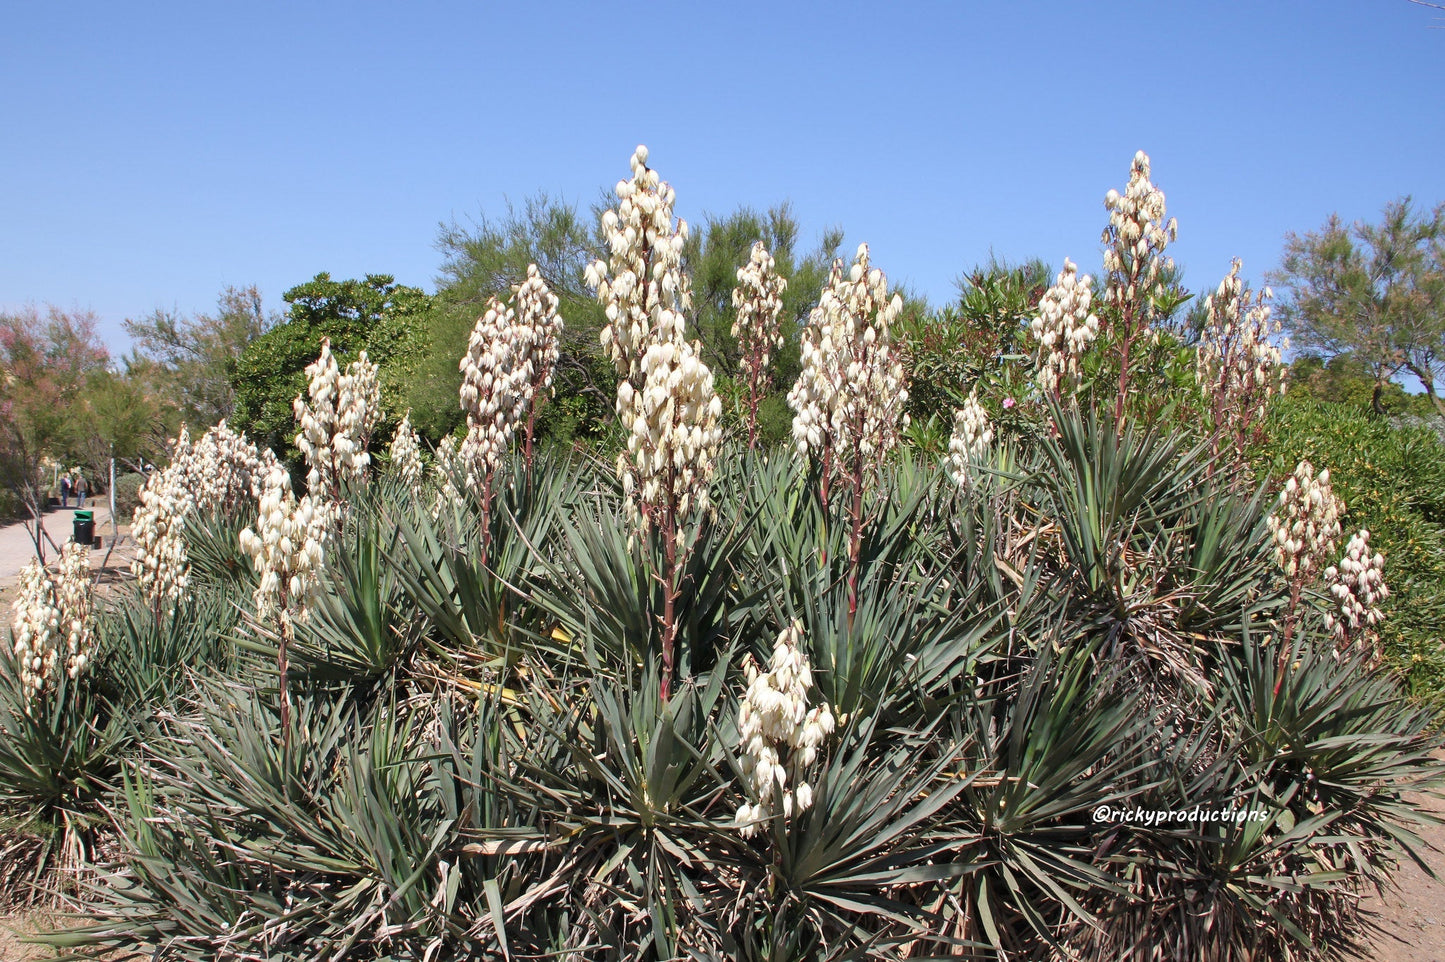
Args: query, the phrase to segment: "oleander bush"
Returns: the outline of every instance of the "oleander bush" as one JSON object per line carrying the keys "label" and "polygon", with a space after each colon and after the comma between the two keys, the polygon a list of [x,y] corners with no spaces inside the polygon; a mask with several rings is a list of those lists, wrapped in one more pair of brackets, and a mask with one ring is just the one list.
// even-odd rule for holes
{"label": "oleander bush", "polygon": [[[950,426],[936,409],[925,415],[936,443],[913,446],[896,299],[866,253],[836,265],[802,335],[791,446],[759,444],[757,431],[725,431],[712,374],[687,336],[686,231],[641,148],[602,223],[609,257],[586,268],[609,322],[601,346],[616,373],[619,427],[603,455],[531,447],[525,429],[550,390],[557,305],[539,281],[487,306],[462,360],[464,433],[423,460],[404,420],[386,460],[370,457],[376,370],[363,356],[344,370],[323,350],[296,405],[309,479],[220,432],[148,482],[138,582],[99,608],[83,636],[40,572],[0,668],[0,802],[12,847],[70,831],[72,924],[38,938],[75,958],[425,960],[489,958],[830,960],[920,958],[1146,960],[1328,959],[1362,945],[1358,899],[1421,849],[1407,792],[1438,790],[1435,721],[1380,652],[1393,636],[1374,605],[1414,589],[1386,566],[1390,598],[1342,559],[1342,520],[1358,521],[1352,468],[1331,475],[1293,460],[1288,432],[1274,426],[1278,358],[1263,341],[1208,340],[1196,396],[1170,409],[1149,386],[1188,371],[1173,335],[1154,336],[1179,304],[1163,250],[1174,232],[1141,153],[1125,193],[1110,192],[1107,270],[1097,290],[1070,266],[1042,293],[1021,273],[1007,303],[1040,312],[1010,343],[1009,407],[971,382],[928,393],[926,405],[963,404]],[[1208,310],[1215,332],[1268,329],[1260,304],[1226,284]],[[749,317],[781,303],[756,255]],[[193,478],[239,496],[225,511],[196,510]],[[1274,470],[1248,459],[1256,432],[1281,431]],[[32,858],[34,884],[55,891],[58,876]]]}

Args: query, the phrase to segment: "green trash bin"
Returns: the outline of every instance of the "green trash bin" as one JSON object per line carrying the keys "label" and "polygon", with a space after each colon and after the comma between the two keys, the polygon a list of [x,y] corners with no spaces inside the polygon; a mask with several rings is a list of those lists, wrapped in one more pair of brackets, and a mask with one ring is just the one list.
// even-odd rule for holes
{"label": "green trash bin", "polygon": [[76,543],[89,546],[93,544],[95,524],[93,511],[79,510],[74,513],[73,524],[73,539]]}

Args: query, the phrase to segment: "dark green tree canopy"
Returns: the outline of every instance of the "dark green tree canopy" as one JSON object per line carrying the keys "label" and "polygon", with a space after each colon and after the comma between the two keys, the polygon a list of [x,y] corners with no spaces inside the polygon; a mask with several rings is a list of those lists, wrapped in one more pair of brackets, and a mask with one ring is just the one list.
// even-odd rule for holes
{"label": "dark green tree canopy", "polygon": [[800,250],[801,229],[789,204],[783,203],[763,213],[744,205],[725,215],[705,217],[700,225],[694,225],[684,252],[684,269],[691,274],[693,302],[692,333],[703,345],[703,358],[714,372],[718,393],[724,397],[725,411],[740,412],[745,386],[735,380],[739,372],[738,344],[731,331],[736,315],[731,296],[737,284],[737,271],[748,262],[753,243],[761,241],[773,257],[777,273],[787,281],[780,324],[785,343],[773,359],[773,388],[759,408],[760,436],[766,441],[781,441],[791,434],[791,414],[785,398],[799,372],[799,329],[817,303],[844,238],[843,230],[834,227],[823,232],[817,245],[810,251]]}
{"label": "dark green tree canopy", "polygon": [[[295,457],[292,400],[305,390],[305,367],[319,356],[322,338],[329,338],[338,362],[344,365],[364,349],[381,368],[383,403],[390,416],[404,396],[404,386],[415,369],[425,333],[424,321],[432,299],[419,289],[397,284],[391,275],[371,274],[360,280],[333,281],[326,272],[286,292],[283,298],[290,306],[284,322],[249,343],[235,365],[232,383],[235,391],[235,427],[290,459]],[[385,432],[378,432],[378,440],[385,440]]]}
{"label": "dark green tree canopy", "polygon": [[[506,300],[534,262],[559,300],[559,312],[566,324],[556,379],[556,397],[541,412],[539,427],[543,435],[557,442],[597,436],[611,426],[617,377],[597,338],[606,320],[584,278],[587,263],[607,255],[598,225],[609,196],[584,214],[574,204],[539,194],[495,219],[483,217],[471,225],[443,224],[437,245],[445,257],[433,308],[427,319],[427,348],[407,397],[416,429],[434,441],[460,426],[458,362],[466,350],[470,331],[491,297]],[[764,213],[744,207],[693,226],[683,258],[692,279],[694,310],[690,329],[703,345],[703,356],[718,378],[718,391],[727,397],[737,365],[737,347],[730,333],[735,313],[731,300],[738,268],[746,264],[753,242],[761,240],[774,256],[778,272],[790,281],[784,297],[783,330],[789,342],[776,360],[779,391],[765,402],[766,436],[776,439],[787,434],[787,413],[783,396],[797,374],[796,327],[815,305],[843,236],[839,229],[827,230],[813,251],[799,252],[800,227],[785,203]]]}

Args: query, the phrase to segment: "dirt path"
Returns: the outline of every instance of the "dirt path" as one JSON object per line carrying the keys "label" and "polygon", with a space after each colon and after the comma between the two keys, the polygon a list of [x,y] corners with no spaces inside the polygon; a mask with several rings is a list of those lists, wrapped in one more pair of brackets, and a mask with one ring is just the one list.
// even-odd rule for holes
{"label": "dirt path", "polygon": [[[21,570],[35,555],[35,547],[25,523],[18,523],[0,527],[0,586],[11,585]],[[72,537],[75,508],[51,510],[42,517],[45,529],[55,545],[62,545]],[[109,511],[106,505],[91,503],[85,508],[94,512],[96,534],[103,535],[108,546],[110,539]],[[105,550],[92,551],[92,566],[99,566],[105,555]],[[46,548],[46,562],[54,562],[55,550],[47,543]]]}
{"label": "dirt path", "polygon": [[[1362,902],[1362,909],[1374,917],[1372,921],[1380,928],[1372,940],[1374,952],[1366,957],[1378,962],[1445,962],[1445,823],[1421,826],[1416,833],[1435,849],[1423,853],[1424,860],[1439,877],[1433,879],[1412,862],[1402,863],[1395,875],[1396,889],[1386,893],[1384,897],[1372,897]],[[1445,801],[1416,797],[1411,800],[1423,810],[1445,819]]]}

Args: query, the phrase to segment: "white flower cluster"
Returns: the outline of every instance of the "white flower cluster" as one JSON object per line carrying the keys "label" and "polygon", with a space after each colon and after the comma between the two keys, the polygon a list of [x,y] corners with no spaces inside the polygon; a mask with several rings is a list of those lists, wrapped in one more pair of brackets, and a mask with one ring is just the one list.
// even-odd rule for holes
{"label": "white flower cluster", "polygon": [[74,680],[90,661],[93,637],[94,613],[93,590],[88,546],[71,541],[62,546],[55,583],[56,597],[60,614],[59,631],[65,643],[67,677]]}
{"label": "white flower cluster", "polygon": [[765,394],[770,383],[770,364],[773,354],[783,346],[783,339],[779,321],[783,308],[782,297],[788,282],[777,274],[773,257],[760,241],[753,244],[748,264],[737,270],[738,285],[732,293],[732,302],[737,315],[730,331],[739,344],[741,370],[751,392],[758,395]]}
{"label": "white flower cluster", "polygon": [[559,352],[559,337],[564,324],[556,312],[558,300],[542,279],[535,264],[531,264],[525,281],[513,289],[515,309],[493,298],[472,331],[467,352],[458,365],[463,376],[459,401],[467,416],[468,432],[461,446],[461,457],[467,469],[467,484],[477,487],[502,464],[518,427],[534,408],[539,393],[550,389]]}
{"label": "white flower cluster", "polygon": [[58,606],[52,581],[38,560],[33,560],[20,571],[17,597],[13,605],[14,616],[13,629],[14,651],[22,685],[32,697],[38,697],[44,692],[52,677],[57,663],[61,613]]}
{"label": "white flower cluster", "polygon": [[192,445],[184,425],[172,446],[172,461],[166,469],[153,472],[140,491],[132,525],[135,553],[131,568],[143,594],[153,605],[174,604],[184,593],[188,579],[189,563],[183,536],[184,521],[195,505],[189,469]]}
{"label": "white flower cluster", "polygon": [[252,484],[257,474],[276,462],[270,449],[260,449],[230,429],[223,419],[193,444],[184,426],[171,445],[171,461],[165,470],[153,473],[140,492],[131,532],[137,548],[131,567],[145,596],[154,604],[172,604],[183,595],[188,581],[189,562],[183,535],[186,519],[195,512],[232,513],[251,497]]}
{"label": "white flower cluster", "polygon": [[283,466],[273,463],[255,483],[254,494],[259,503],[256,529],[248,527],[240,533],[240,547],[248,555],[261,578],[254,599],[257,617],[263,619],[277,613],[284,622],[294,616],[305,618],[306,604],[318,588],[318,578],[324,563],[324,547],[333,518],[320,499],[308,494],[298,501],[293,493],[290,476]]}
{"label": "white flower cluster", "polygon": [[1109,224],[1103,232],[1104,266],[1108,279],[1104,295],[1105,302],[1121,310],[1154,296],[1161,281],[1162,272],[1172,267],[1172,260],[1162,255],[1168,243],[1177,238],[1177,222],[1172,217],[1166,222],[1165,195],[1150,181],[1150,160],[1142,150],[1137,152],[1132,162],[1130,179],[1123,194],[1111,189],[1106,195],[1105,204],[1109,212]]}
{"label": "white flower cluster", "polygon": [[620,376],[615,410],[627,434],[627,451],[618,457],[617,466],[632,516],[645,528],[651,527],[657,509],[673,511],[679,516],[708,507],[707,488],[721,441],[721,402],[715,392],[712,372],[700,358],[700,347],[687,342],[685,313],[691,306],[689,280],[681,268],[681,255],[688,231],[684,221],[672,222],[673,190],[646,166],[647,149],[639,146],[631,159],[633,179],[617,184],[618,208],[604,213],[602,223],[611,253],[609,263],[594,262],[586,272],[609,319],[601,338]]}
{"label": "white flower cluster", "polygon": [[1324,583],[1334,600],[1335,607],[1325,615],[1325,626],[1334,632],[1338,642],[1343,643],[1359,637],[1361,632],[1370,632],[1385,617],[1376,604],[1388,598],[1390,593],[1383,579],[1384,558],[1378,553],[1371,554],[1368,529],[1362,529],[1349,540],[1344,556],[1337,565],[1327,568],[1324,573]]}
{"label": "white flower cluster", "polygon": [[424,468],[420,453],[420,444],[417,434],[409,421],[409,411],[398,425],[389,449],[389,462],[394,473],[415,493],[419,491]]}
{"label": "white flower cluster", "polygon": [[1310,462],[1306,460],[1300,462],[1292,476],[1287,480],[1275,510],[1267,519],[1275,544],[1275,559],[1290,580],[1307,580],[1313,577],[1334,554],[1342,531],[1341,518],[1346,507],[1332,492],[1328,469],[1322,470],[1317,477]]}
{"label": "white flower cluster", "polygon": [[22,684],[34,699],[55,687],[61,654],[65,655],[64,670],[70,679],[76,679],[89,663],[93,646],[94,606],[88,547],[70,541],[62,547],[56,575],[50,576],[37,560],[33,560],[20,572],[13,627],[14,652]]}
{"label": "white flower cluster", "polygon": [[335,500],[339,498],[341,482],[362,479],[370,463],[367,447],[373,430],[382,417],[377,365],[370,363],[364,350],[343,375],[332,354],[329,339],[323,339],[319,358],[305,369],[308,382],[307,394],[293,399],[293,411],[301,429],[296,438],[297,446],[309,464],[308,485],[310,490]]}
{"label": "white flower cluster", "polygon": [[467,419],[468,430],[460,448],[460,457],[466,471],[466,486],[476,489],[499,467],[505,457],[517,424],[524,415],[526,407],[525,390],[531,379],[519,361],[512,331],[516,325],[514,310],[492,297],[486,311],[478,320],[471,334],[468,349],[458,365],[463,374],[459,401]]}
{"label": "white flower cluster", "polygon": [[985,458],[988,453],[994,437],[994,431],[986,409],[978,402],[976,390],[971,392],[963,407],[955,412],[954,426],[949,445],[949,460],[950,474],[960,487],[968,487],[972,475],[971,465]]}
{"label": "white flower cluster", "polygon": [[275,455],[267,448],[259,449],[242,434],[236,434],[224,419],[206,432],[181,458],[197,510],[228,514],[252,497],[252,487],[256,476],[275,462]]}
{"label": "white flower cluster", "polygon": [[1081,376],[1079,363],[1087,348],[1098,337],[1099,319],[1091,312],[1093,279],[1088,275],[1079,275],[1075,264],[1066,258],[1054,285],[1041,298],[1038,315],[1031,320],[1030,329],[1037,344],[1035,358],[1038,383],[1046,393],[1059,397],[1067,384],[1071,393],[1076,390]]}
{"label": "white flower cluster", "polygon": [[621,375],[639,389],[644,379],[642,362],[651,344],[685,341],[685,314],[692,307],[690,283],[680,263],[688,234],[687,222],[673,218],[674,190],[646,165],[648,150],[639,145],[630,160],[632,179],[617,183],[618,208],[605,211],[601,222],[609,250],[609,260],[592,262],[586,269],[586,282],[595,289],[598,300],[605,306],[606,322],[599,339]]}
{"label": "white flower cluster", "polygon": [[648,509],[671,503],[682,516],[694,507],[701,510],[708,506],[708,483],[721,441],[721,402],[714,390],[713,375],[689,344],[680,341],[651,344],[641,363],[645,380],[641,392],[634,391],[629,380],[619,383],[616,411],[628,433],[627,452],[618,456],[617,470],[645,529],[651,523]]}
{"label": "white flower cluster", "polygon": [[1285,392],[1285,375],[1281,347],[1270,343],[1269,338],[1281,330],[1278,322],[1271,323],[1271,309],[1267,302],[1273,295],[1268,288],[1257,294],[1252,305],[1240,275],[1242,261],[1235,257],[1230,271],[1213,294],[1205,299],[1207,317],[1196,356],[1196,379],[1206,396],[1216,401],[1216,417],[1226,421],[1240,419],[1258,420],[1264,417],[1269,398]]}
{"label": "white flower cluster", "polygon": [[901,296],[889,296],[884,272],[870,266],[867,244],[861,244],[853,265],[845,275],[841,259],[834,262],[829,280],[801,335],[801,372],[787,399],[794,412],[793,431],[796,447],[805,457],[812,453],[828,458],[837,453],[875,463],[894,447],[909,421],[904,409],[908,396],[902,363],[893,350],[890,326],[902,310]]}
{"label": "white flower cluster", "polygon": [[546,392],[550,397],[557,363],[560,358],[560,338],[566,324],[557,312],[558,299],[545,282],[536,264],[529,264],[526,278],[523,283],[513,288],[516,322],[513,335],[517,340],[517,350],[530,377],[526,392],[529,409],[536,410],[539,396]]}
{"label": "white flower cluster", "polygon": [[827,703],[808,708],[809,691],[813,686],[810,662],[801,648],[801,623],[796,621],[779,634],[768,671],[762,673],[749,655],[744,667],[749,687],[739,706],[738,725],[741,751],[741,765],[751,802],[740,806],[737,817],[744,838],[758,834],[760,821],[781,813],[785,819],[812,806],[813,788],[803,779],[827,736],[835,730],[835,719]]}
{"label": "white flower cluster", "polygon": [[440,441],[436,448],[433,468],[439,484],[438,496],[432,507],[432,518],[438,518],[445,504],[460,507],[465,503],[460,489],[456,485],[455,480],[463,471],[462,462],[455,437],[447,436]]}

